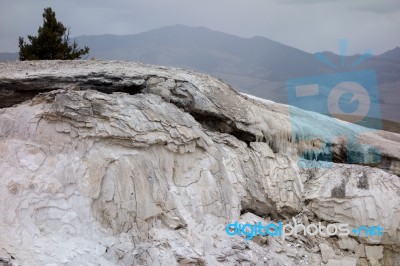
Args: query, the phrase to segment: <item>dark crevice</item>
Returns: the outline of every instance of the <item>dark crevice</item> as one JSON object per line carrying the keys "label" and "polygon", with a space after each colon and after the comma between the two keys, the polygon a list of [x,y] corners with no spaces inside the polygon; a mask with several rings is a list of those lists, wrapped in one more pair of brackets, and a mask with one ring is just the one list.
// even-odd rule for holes
{"label": "dark crevice", "polygon": [[339,185],[335,187],[331,190],[331,197],[334,198],[345,198],[346,196],[346,181],[343,179]]}
{"label": "dark crevice", "polygon": [[24,102],[32,99],[39,94],[51,91],[52,90],[42,90],[40,89],[32,91],[30,90],[17,90],[11,91],[7,89],[3,89],[3,88],[0,84],[0,108],[7,108]]}
{"label": "dark crevice", "polygon": [[256,142],[256,137],[250,133],[237,128],[234,122],[227,118],[222,117],[218,117],[214,114],[206,113],[190,112],[194,119],[198,122],[206,129],[210,131],[229,134],[234,136],[238,139],[244,142],[249,146],[251,142]]}
{"label": "dark crevice", "polygon": [[202,113],[193,112],[189,113],[194,117],[194,119],[198,122],[206,129],[210,131],[218,132],[223,133],[230,133],[232,130],[229,119],[228,121],[227,119],[226,121],[222,118],[215,116],[215,114],[207,113]]}
{"label": "dark crevice", "polygon": [[277,207],[276,209],[276,204],[268,199],[268,201],[264,202],[260,202],[260,201],[253,198],[252,200],[248,201],[242,201],[241,204],[240,215],[242,215],[246,213],[252,213],[262,218],[269,217],[274,220],[284,218],[284,213],[280,211],[278,212]]}
{"label": "dark crevice", "polygon": [[332,153],[332,162],[337,163],[347,163],[348,159],[348,154],[347,148],[345,145],[341,147],[339,147],[339,149]]}
{"label": "dark crevice", "polygon": [[176,230],[179,230],[187,227],[185,226],[187,225],[180,224],[178,225],[174,228],[172,229]]}
{"label": "dark crevice", "polygon": [[248,208],[244,209],[243,209],[240,211],[240,215],[243,215],[247,213],[251,213],[256,215],[260,217],[265,217],[269,214],[266,210],[262,211],[264,210],[259,210]]}
{"label": "dark crevice", "polygon": [[96,90],[103,93],[110,94],[117,92],[128,93],[126,94],[134,95],[140,93],[142,93],[145,88],[145,85],[129,85],[125,86],[119,85],[114,85],[113,83],[107,82],[89,80],[85,82],[84,86],[81,86],[85,89],[89,89]]}
{"label": "dark crevice", "polygon": [[357,184],[357,188],[364,189],[364,190],[368,190],[369,188],[368,176],[367,175],[364,171],[361,176],[358,177]]}
{"label": "dark crevice", "polygon": [[247,213],[251,213],[256,215],[262,218],[267,218],[267,217],[272,220],[279,220],[284,219],[284,216],[277,212],[276,210],[270,211],[259,209],[247,208],[240,210],[240,216],[241,216]]}
{"label": "dark crevice", "polygon": [[59,89],[69,88],[77,90],[96,90],[100,92],[110,94],[116,92],[121,92],[133,95],[141,93],[145,90],[146,86],[145,80],[140,78],[130,79],[125,79],[118,77],[100,75],[96,75],[83,76],[76,76],[72,78],[54,77],[51,76],[39,78],[28,78],[17,81],[4,79],[0,80],[0,108],[8,108],[32,99],[39,94]]}
{"label": "dark crevice", "polygon": [[278,147],[277,143],[273,141],[267,141],[268,146],[270,147],[273,152],[273,153],[277,154],[275,153],[279,153],[279,148],[281,147]]}
{"label": "dark crevice", "polygon": [[250,146],[250,143],[256,141],[256,137],[252,134],[251,133],[235,128],[231,133],[231,135],[235,136],[237,139],[241,140],[247,144],[247,146]]}

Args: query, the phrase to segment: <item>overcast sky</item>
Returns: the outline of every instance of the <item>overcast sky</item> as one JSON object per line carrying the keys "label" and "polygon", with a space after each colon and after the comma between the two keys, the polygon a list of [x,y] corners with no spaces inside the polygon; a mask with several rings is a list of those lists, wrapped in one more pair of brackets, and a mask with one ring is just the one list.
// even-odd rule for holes
{"label": "overcast sky", "polygon": [[42,24],[42,18],[43,8],[50,6],[56,12],[57,18],[67,26],[71,27],[72,36],[100,34],[133,34],[165,26],[180,24],[191,26],[203,26],[211,29],[233,34],[244,37],[263,36],[309,52],[326,51],[332,51],[338,53],[338,38],[348,38],[349,46],[348,50],[350,54],[359,53],[369,50],[374,54],[379,54],[400,45],[400,0],[55,0],[51,1],[47,0],[0,0],[0,35],[1,39],[0,52],[13,52],[18,51],[18,36],[36,35],[38,26]]}

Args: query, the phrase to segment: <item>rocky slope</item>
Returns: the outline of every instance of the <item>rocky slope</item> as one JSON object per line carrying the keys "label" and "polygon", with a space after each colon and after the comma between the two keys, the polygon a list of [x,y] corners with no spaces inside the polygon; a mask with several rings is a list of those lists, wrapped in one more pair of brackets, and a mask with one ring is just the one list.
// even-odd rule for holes
{"label": "rocky slope", "polygon": [[[11,265],[317,265],[400,265],[400,136],[383,131],[371,132],[361,127],[283,105],[251,98],[240,94],[221,81],[209,76],[179,69],[120,62],[74,61],[0,63],[0,213],[0,264]],[[248,222],[293,222],[293,218],[302,223],[346,223],[352,227],[380,225],[384,230],[383,236],[324,237],[320,236],[256,237],[249,241],[242,236],[229,237],[222,229],[210,233],[209,229],[235,221]],[[350,137],[357,139],[357,144],[345,142]],[[306,151],[308,160],[298,157]]]}

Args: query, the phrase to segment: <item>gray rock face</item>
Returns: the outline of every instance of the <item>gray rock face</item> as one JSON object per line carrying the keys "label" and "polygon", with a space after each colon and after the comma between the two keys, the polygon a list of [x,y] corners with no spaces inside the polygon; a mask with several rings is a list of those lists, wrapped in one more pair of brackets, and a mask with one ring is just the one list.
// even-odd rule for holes
{"label": "gray rock face", "polygon": [[[53,61],[49,62],[24,62],[0,64],[0,210],[2,214],[0,223],[0,262],[27,265],[318,265],[396,265],[400,260],[400,135],[384,132],[367,132],[361,127],[300,110],[290,117],[288,106],[242,96],[221,81],[209,76],[178,69],[119,62],[75,61]],[[380,225],[384,230],[383,236],[326,237],[321,236],[257,237],[249,241],[239,236],[231,237],[226,234],[224,226],[232,222],[275,222],[283,221],[309,223],[345,223],[352,227]],[[323,156],[328,147],[333,151],[334,163],[329,167],[306,169],[299,167],[299,156],[304,150],[319,146]],[[359,146],[349,146],[337,135],[354,135],[360,142],[376,147],[373,151]],[[372,165],[366,165],[363,160],[375,155],[378,149],[382,160]],[[345,155],[349,152],[358,156],[360,164],[346,164]],[[317,131],[331,138],[307,141]],[[206,228],[213,228],[223,225],[211,235]],[[313,161],[323,167],[325,161]]]}

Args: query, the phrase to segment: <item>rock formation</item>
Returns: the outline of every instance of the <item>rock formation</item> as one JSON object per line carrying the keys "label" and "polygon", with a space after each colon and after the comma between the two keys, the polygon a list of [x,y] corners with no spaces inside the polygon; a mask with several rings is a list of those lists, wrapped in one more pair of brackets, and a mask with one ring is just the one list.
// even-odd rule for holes
{"label": "rock formation", "polygon": [[[400,265],[400,135],[370,130],[321,115],[240,94],[220,80],[206,75],[180,69],[123,62],[81,61],[4,62],[0,66],[0,139],[0,265],[98,265]],[[244,236],[229,237],[223,229],[211,235],[207,229],[234,222],[253,222],[320,223],[325,224],[344,223],[352,227],[380,225],[384,230],[383,236],[350,235],[345,237],[299,236],[278,237],[259,236],[247,241]],[[342,136],[354,136],[360,145],[349,145]],[[348,164],[349,154],[358,160]],[[333,163],[323,159],[331,153]],[[306,152],[310,157],[299,158]],[[370,161],[379,155],[379,161]]]}

